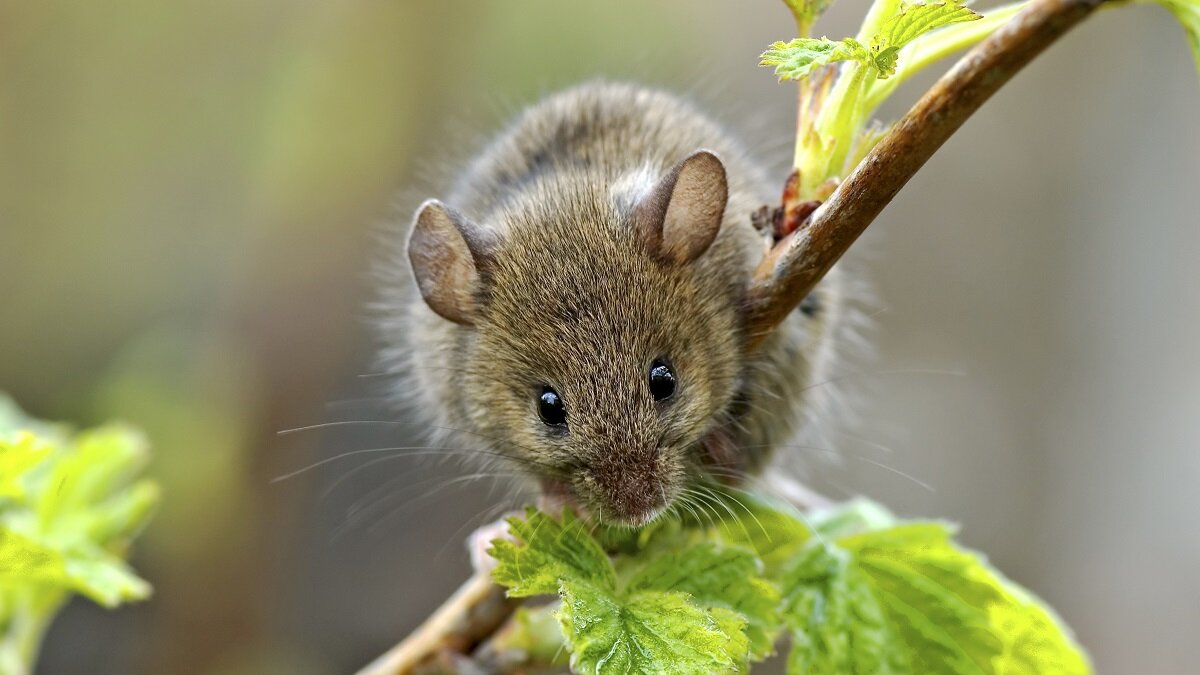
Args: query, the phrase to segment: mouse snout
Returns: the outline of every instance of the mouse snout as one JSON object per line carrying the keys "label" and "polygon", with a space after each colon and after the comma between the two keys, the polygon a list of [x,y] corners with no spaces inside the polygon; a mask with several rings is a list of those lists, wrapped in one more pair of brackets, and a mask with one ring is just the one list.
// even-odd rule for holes
{"label": "mouse snout", "polygon": [[665,509],[669,501],[668,493],[661,461],[657,448],[645,451],[607,458],[590,466],[587,472],[594,490],[600,513],[605,520],[611,520],[631,525],[643,525],[651,521]]}

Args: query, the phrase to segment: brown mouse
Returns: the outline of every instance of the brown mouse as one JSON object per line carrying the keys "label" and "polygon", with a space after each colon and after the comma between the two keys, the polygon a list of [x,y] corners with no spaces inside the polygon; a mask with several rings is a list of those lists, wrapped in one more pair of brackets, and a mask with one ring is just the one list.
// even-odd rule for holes
{"label": "brown mouse", "polygon": [[802,424],[813,419],[806,390],[827,371],[841,303],[837,273],[826,279],[809,300],[754,352],[746,349],[742,327],[743,297],[750,275],[770,241],[751,224],[751,213],[771,200],[770,180],[724,131],[690,104],[665,93],[625,84],[591,83],[554,95],[528,109],[463,172],[445,202],[430,200],[418,207],[408,239],[407,254],[414,282],[385,328],[386,355],[409,375],[401,385],[433,430],[510,460],[513,466],[594,519],[626,525],[643,525],[684,500],[695,483],[736,481],[761,470],[772,449],[787,442]]}

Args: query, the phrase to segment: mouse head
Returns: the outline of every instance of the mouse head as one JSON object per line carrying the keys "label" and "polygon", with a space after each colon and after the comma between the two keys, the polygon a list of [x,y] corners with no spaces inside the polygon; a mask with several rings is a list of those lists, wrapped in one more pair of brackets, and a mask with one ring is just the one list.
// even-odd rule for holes
{"label": "mouse head", "polygon": [[587,176],[555,175],[535,184],[486,222],[477,223],[436,201],[425,202],[417,213],[408,248],[418,288],[428,307],[445,319],[468,328],[457,348],[462,374],[451,390],[464,401],[471,419],[460,421],[541,481],[544,491],[561,496],[593,517],[624,524],[644,524],[671,506],[699,470],[697,444],[729,405],[740,365],[737,292],[729,278],[703,263],[717,237],[724,215],[728,193],[724,166],[714,154],[700,150],[642,188],[617,193]]}

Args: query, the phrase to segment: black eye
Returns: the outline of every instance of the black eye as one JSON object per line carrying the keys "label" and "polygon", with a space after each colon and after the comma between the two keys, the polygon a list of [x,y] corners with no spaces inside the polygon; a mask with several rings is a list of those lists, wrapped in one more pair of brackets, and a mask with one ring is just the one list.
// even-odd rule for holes
{"label": "black eye", "polygon": [[538,399],[538,410],[540,418],[545,424],[553,426],[566,426],[566,410],[562,399],[554,389],[549,387],[544,387]]}
{"label": "black eye", "polygon": [[670,366],[661,361],[656,360],[651,366],[649,377],[649,382],[650,392],[656,401],[661,401],[671,397],[674,393],[676,388],[676,378],[674,373]]}

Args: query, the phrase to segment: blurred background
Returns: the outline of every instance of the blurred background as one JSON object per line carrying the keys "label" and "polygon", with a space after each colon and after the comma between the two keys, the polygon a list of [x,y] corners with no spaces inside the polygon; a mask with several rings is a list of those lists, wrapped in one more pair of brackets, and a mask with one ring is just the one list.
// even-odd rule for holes
{"label": "blurred background", "polygon": [[[547,92],[592,76],[633,79],[688,93],[748,140],[781,179],[790,154],[794,91],[754,64],[769,41],[793,37],[790,16],[777,0],[695,3],[681,0],[511,3],[253,0],[0,2],[0,14],[0,385],[35,416],[91,424],[118,416],[146,428],[157,451],[151,471],[164,485],[164,506],[136,550],[135,565],[157,588],[151,602],[110,613],[78,600],[53,625],[40,666],[41,673],[346,673],[364,664],[406,634],[470,573],[462,539],[506,502],[504,486],[457,482],[455,465],[353,453],[273,484],[272,479],[342,453],[415,443],[421,430],[387,407],[366,308],[373,295],[369,264],[397,242],[377,236],[387,223],[404,222],[421,198],[442,194],[456,166],[512,114]],[[1200,630],[1200,233],[1200,88],[1182,31],[1157,7],[1137,6],[1096,15],[1033,64],[968,123],[899,196],[851,255],[877,291],[864,305],[874,318],[874,356],[846,364],[843,380],[858,392],[855,423],[830,442],[841,461],[813,453],[814,486],[835,498],[867,493],[907,516],[940,516],[963,523],[963,539],[1053,604],[1076,630],[1103,673],[1195,673]],[[853,32],[867,3],[842,0],[817,29],[836,37]],[[904,87],[883,112],[893,119],[932,81],[933,73]]]}

